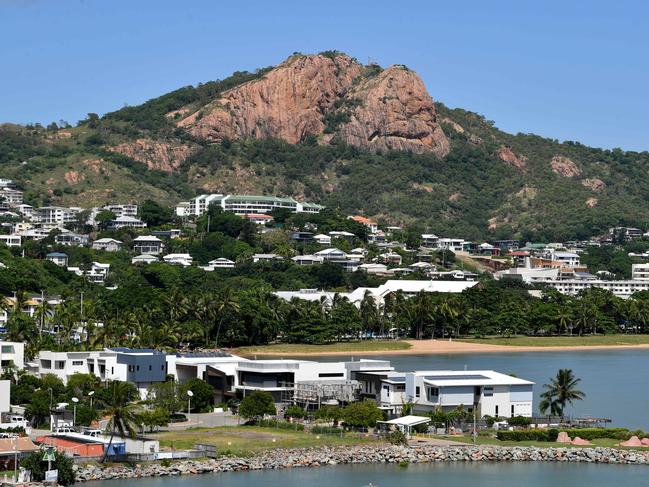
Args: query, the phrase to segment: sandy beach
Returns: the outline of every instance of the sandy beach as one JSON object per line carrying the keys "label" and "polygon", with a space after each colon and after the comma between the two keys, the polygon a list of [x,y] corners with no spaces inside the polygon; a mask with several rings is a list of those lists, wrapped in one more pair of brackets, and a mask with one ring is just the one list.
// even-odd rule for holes
{"label": "sandy beach", "polygon": [[[405,340],[412,346],[408,349],[365,351],[326,351],[281,353],[276,351],[255,351],[253,355],[249,353],[245,355],[261,356],[266,355],[281,355],[285,356],[296,355],[302,356],[307,355],[321,356],[325,355],[342,356],[403,355],[486,353],[536,352],[563,351],[605,350],[630,349],[649,349],[649,344],[627,345],[596,345],[564,346],[519,346],[497,345],[444,340]],[[232,353],[238,353],[234,349]]]}

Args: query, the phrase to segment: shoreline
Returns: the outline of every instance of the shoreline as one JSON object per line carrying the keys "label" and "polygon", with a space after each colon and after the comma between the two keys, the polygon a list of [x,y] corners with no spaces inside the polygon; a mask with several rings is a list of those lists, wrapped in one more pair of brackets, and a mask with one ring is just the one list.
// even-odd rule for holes
{"label": "shoreline", "polygon": [[432,340],[405,340],[406,343],[411,344],[410,348],[389,350],[361,351],[315,351],[293,352],[261,351],[237,353],[237,349],[229,350],[235,354],[239,354],[245,357],[262,356],[294,356],[298,357],[311,356],[360,356],[383,355],[414,355],[447,354],[499,353],[524,352],[586,351],[593,350],[649,350],[649,344],[614,345],[561,345],[539,346],[494,345],[490,344],[443,340]]}
{"label": "shoreline", "polygon": [[280,450],[269,450],[252,457],[223,457],[218,459],[178,461],[166,467],[159,463],[111,466],[76,465],[76,482],[118,480],[142,478],[271,469],[308,468],[349,464],[386,464],[452,462],[488,462],[492,463],[533,462],[556,462],[649,465],[649,450],[624,450],[613,448],[583,448],[475,445],[457,446],[434,446],[430,445],[392,446],[378,446],[309,448]]}

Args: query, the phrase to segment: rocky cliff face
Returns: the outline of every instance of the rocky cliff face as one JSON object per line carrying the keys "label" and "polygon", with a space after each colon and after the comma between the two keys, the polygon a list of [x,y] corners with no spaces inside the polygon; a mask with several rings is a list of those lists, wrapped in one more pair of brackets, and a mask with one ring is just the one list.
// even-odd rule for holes
{"label": "rocky cliff face", "polygon": [[171,173],[175,171],[192,153],[195,149],[187,145],[179,143],[162,142],[144,138],[140,138],[133,141],[120,144],[112,147],[108,147],[109,150],[122,154],[146,165],[149,169],[153,169]]}
{"label": "rocky cliff face", "polygon": [[229,90],[217,99],[180,120],[178,125],[197,138],[210,141],[251,137],[258,138],[279,138],[295,144],[310,136],[316,136],[324,144],[336,137],[352,145],[374,151],[392,149],[419,152],[432,152],[442,158],[449,152],[449,144],[438,121],[434,105],[421,80],[415,73],[403,67],[393,66],[381,71],[377,66],[365,67],[346,55],[340,54],[334,56],[321,54],[309,56],[297,55],[290,58],[261,78]]}

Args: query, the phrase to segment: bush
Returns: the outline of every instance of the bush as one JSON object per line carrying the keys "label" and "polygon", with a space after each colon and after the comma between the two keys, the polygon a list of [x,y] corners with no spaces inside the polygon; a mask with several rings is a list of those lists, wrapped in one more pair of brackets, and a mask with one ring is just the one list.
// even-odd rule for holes
{"label": "bush", "polygon": [[256,422],[256,426],[264,427],[282,429],[300,431],[304,431],[304,424],[291,423],[286,421],[272,420],[267,420],[261,419]]}
{"label": "bush", "polygon": [[[627,429],[623,428],[585,428],[583,429],[576,428],[564,430],[571,438],[578,436],[585,440],[601,439],[601,438],[621,440],[627,440],[634,434]],[[644,435],[638,435],[639,437]]]}
{"label": "bush", "polygon": [[343,408],[343,419],[346,425],[350,427],[374,427],[377,421],[383,420],[383,414],[374,401],[368,400],[358,402],[352,403]]}
{"label": "bush", "polygon": [[393,431],[389,434],[387,439],[390,444],[394,445],[407,445],[408,443],[406,435],[401,431],[400,430],[396,430],[394,431]]}
{"label": "bush", "polygon": [[245,397],[241,402],[239,408],[239,415],[247,419],[254,419],[258,420],[267,415],[273,415],[277,414],[272,395],[268,392],[264,391],[256,391]]}
{"label": "bush", "polygon": [[[75,483],[75,476],[73,468],[73,460],[58,451],[54,451],[55,459],[52,463],[52,468],[58,470],[58,484],[66,486]],[[20,462],[21,466],[31,471],[32,481],[43,481],[45,478],[45,473],[47,469],[47,462],[43,460],[44,452],[40,450],[31,453]]]}
{"label": "bush", "polygon": [[339,428],[335,427],[325,426],[314,426],[309,430],[314,434],[324,434],[326,435],[339,434],[343,433],[343,430]]}
{"label": "bush", "polygon": [[541,429],[529,429],[525,430],[503,431],[497,431],[497,438],[501,441],[534,441],[555,442],[558,436],[558,430],[554,429],[543,430]]}
{"label": "bush", "polygon": [[507,418],[507,423],[511,426],[528,426],[532,423],[532,419],[527,417],[520,416],[516,416],[516,417]]}
{"label": "bush", "polygon": [[304,409],[297,405],[291,405],[291,406],[287,408],[284,414],[285,417],[290,417],[292,418],[301,419],[306,417],[306,412]]}

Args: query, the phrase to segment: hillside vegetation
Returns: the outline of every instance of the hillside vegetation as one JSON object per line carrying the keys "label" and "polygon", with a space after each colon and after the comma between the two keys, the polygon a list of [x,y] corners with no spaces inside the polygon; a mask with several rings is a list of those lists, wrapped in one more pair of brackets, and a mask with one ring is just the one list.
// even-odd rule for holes
{"label": "hillside vegetation", "polygon": [[[360,113],[367,119],[376,101],[367,91],[377,89],[369,82],[383,71],[377,66],[365,66],[351,82],[348,93],[360,93],[357,98],[347,98],[319,114],[324,128],[320,133],[306,133],[297,143],[260,136],[206,140],[180,125],[190,112],[198,118],[215,110],[220,114],[228,112],[214,102],[227,96],[231,107],[237,101],[231,90],[280,76],[270,67],[253,73],[239,72],[228,78],[193,87],[185,87],[137,106],[124,108],[100,117],[91,113],[75,127],[0,125],[0,176],[15,179],[26,191],[27,203],[88,206],[108,202],[153,199],[169,205],[203,191],[286,195],[317,202],[350,213],[362,213],[389,224],[404,224],[430,232],[473,239],[518,237],[527,240],[561,240],[590,237],[618,224],[646,228],[649,223],[649,154],[591,148],[575,142],[560,142],[530,134],[507,134],[478,114],[436,103],[427,123],[434,124],[436,137],[451,147],[447,154],[432,151],[384,150],[354,146],[345,140],[345,123],[351,124],[348,132],[359,127]],[[336,61],[342,53],[324,53],[318,56]],[[391,68],[397,78],[408,68]],[[404,79],[418,81],[409,69]],[[394,113],[376,115],[380,121]],[[392,142],[396,136],[387,134],[385,139]]]}

